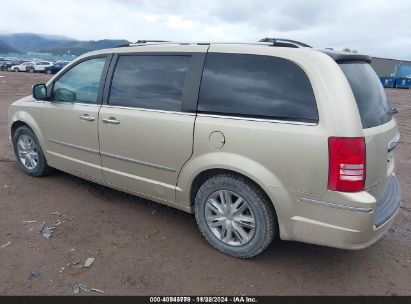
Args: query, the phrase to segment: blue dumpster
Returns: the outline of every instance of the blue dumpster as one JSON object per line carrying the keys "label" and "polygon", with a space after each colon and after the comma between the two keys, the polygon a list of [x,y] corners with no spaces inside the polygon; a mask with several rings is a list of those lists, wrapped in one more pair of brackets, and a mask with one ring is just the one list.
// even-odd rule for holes
{"label": "blue dumpster", "polygon": [[396,78],[396,87],[399,88],[411,88],[411,77],[400,77]]}
{"label": "blue dumpster", "polygon": [[395,86],[395,81],[396,81],[395,77],[380,77],[380,80],[383,86],[383,87],[388,88],[394,88]]}
{"label": "blue dumpster", "polygon": [[398,69],[397,71],[396,86],[398,88],[411,88],[411,66],[407,65],[401,65]]}

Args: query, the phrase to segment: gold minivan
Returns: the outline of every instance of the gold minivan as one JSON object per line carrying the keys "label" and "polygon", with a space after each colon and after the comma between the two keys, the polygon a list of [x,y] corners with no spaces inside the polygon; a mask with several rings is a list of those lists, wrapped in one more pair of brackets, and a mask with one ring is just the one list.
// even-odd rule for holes
{"label": "gold minivan", "polygon": [[234,257],[249,258],[261,253],[276,237],[346,249],[360,249],[375,243],[391,225],[401,203],[401,190],[394,172],[394,149],[399,143],[399,132],[385,93],[371,66],[369,56],[285,45],[276,45],[275,41],[264,43],[145,43],[87,53],[69,64],[47,83],[34,85],[32,95],[14,102],[9,109],[10,135],[19,167],[31,176],[44,176],[55,168],[89,180],[195,214],[198,225],[206,240],[217,249]]}

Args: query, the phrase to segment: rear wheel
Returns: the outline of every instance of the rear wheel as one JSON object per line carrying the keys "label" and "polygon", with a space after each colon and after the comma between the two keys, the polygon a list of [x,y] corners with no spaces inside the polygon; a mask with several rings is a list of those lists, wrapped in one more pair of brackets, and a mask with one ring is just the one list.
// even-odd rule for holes
{"label": "rear wheel", "polygon": [[35,71],[36,70],[32,67],[29,67],[28,70],[29,73],[34,73]]}
{"label": "rear wheel", "polygon": [[29,175],[38,177],[46,175],[52,172],[52,168],[48,166],[42,150],[38,141],[33,131],[25,126],[21,126],[16,129],[13,135],[13,146],[17,161],[20,168]]}
{"label": "rear wheel", "polygon": [[274,209],[272,204],[260,188],[245,178],[231,174],[224,174],[212,177],[203,184],[198,191],[195,198],[195,213],[198,226],[206,240],[215,248],[224,253],[235,257],[244,258],[249,258],[257,255],[263,251],[273,240],[277,231],[277,221]]}

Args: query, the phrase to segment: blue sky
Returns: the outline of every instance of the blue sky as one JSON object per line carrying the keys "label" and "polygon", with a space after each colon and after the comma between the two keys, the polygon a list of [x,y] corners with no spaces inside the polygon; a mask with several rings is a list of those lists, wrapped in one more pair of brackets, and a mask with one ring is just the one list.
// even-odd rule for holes
{"label": "blue sky", "polygon": [[0,4],[7,10],[7,14],[2,14],[0,21],[0,33],[29,32],[62,35],[79,39],[123,38],[133,41],[140,39],[156,39],[186,41],[254,41],[267,36],[296,39],[317,47],[332,47],[338,50],[347,47],[375,56],[411,60],[411,0],[311,0],[307,1],[299,0],[278,1],[270,0],[250,0],[226,1],[222,0],[184,1],[95,0],[67,0],[63,1],[41,0],[0,0]]}

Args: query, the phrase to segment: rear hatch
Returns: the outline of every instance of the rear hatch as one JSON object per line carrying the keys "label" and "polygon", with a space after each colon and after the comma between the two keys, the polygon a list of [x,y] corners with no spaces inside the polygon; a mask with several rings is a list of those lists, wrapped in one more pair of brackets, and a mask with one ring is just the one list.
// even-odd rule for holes
{"label": "rear hatch", "polygon": [[[378,77],[372,68],[367,62],[359,61],[339,62],[339,64],[347,79],[351,87],[356,100],[362,123],[366,146],[366,181],[365,185],[366,191],[375,197],[377,201],[382,197],[394,168],[394,160],[393,153],[391,149],[395,146],[394,142],[399,140],[399,135],[397,125],[392,116],[392,112],[384,90]],[[391,143],[391,148],[388,147]]]}

